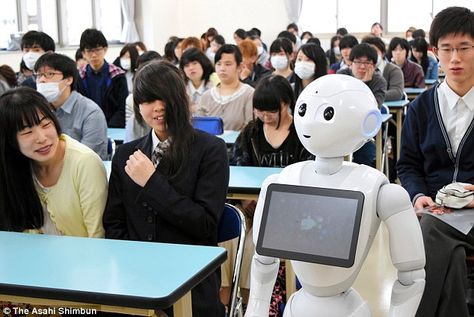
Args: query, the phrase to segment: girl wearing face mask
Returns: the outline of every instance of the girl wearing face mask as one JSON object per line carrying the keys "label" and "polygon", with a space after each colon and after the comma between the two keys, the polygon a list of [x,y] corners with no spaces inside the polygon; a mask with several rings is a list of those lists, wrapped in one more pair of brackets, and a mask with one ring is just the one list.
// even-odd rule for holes
{"label": "girl wearing face mask", "polygon": [[46,99],[38,92],[29,88],[23,87],[8,91],[0,97],[0,154],[2,163],[0,167],[0,230],[86,237],[103,237],[102,215],[104,210],[107,196],[107,179],[104,166],[99,157],[89,148],[61,132],[61,128]]}
{"label": "girl wearing face mask", "polygon": [[291,67],[291,63],[292,45],[291,41],[285,38],[278,38],[271,44],[270,49],[270,60],[272,67],[274,70],[272,74],[275,75],[279,75],[287,79],[291,83],[295,83],[295,75]]}
{"label": "girl wearing face mask", "polygon": [[126,44],[121,50],[118,56],[113,63],[115,65],[122,68],[125,72],[129,94],[133,92],[133,77],[136,71],[137,65],[137,59],[139,55],[137,48],[138,47],[134,44]]}
{"label": "girl wearing face mask", "polygon": [[331,38],[330,45],[330,49],[326,51],[326,55],[329,60],[329,65],[331,65],[337,63],[341,61],[341,54],[339,46],[340,39],[343,38],[339,35],[336,35]]}
{"label": "girl wearing face mask", "polygon": [[[310,83],[314,80],[318,78],[327,74],[327,67],[328,69],[327,59],[323,50],[320,46],[311,43],[309,44],[302,45],[298,51],[294,70],[296,74],[295,84],[294,85],[295,97],[297,98],[303,89]],[[293,109],[291,109],[293,114]]]}

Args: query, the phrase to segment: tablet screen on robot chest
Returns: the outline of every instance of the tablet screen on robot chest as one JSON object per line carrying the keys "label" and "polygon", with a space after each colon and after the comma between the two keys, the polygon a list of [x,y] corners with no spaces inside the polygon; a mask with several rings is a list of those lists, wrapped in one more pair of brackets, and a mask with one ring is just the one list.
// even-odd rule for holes
{"label": "tablet screen on robot chest", "polygon": [[258,254],[287,259],[344,267],[351,267],[354,262],[364,200],[364,194],[357,191],[279,184],[269,184],[267,191],[256,249]]}

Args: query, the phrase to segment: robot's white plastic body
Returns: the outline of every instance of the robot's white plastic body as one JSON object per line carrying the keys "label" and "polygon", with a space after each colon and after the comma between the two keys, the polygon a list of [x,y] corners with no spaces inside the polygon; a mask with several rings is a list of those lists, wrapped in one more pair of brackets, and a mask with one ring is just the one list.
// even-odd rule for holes
{"label": "robot's white plastic body", "polygon": [[[380,127],[380,116],[374,96],[364,83],[352,77],[344,75],[329,75],[320,78],[308,85],[298,99],[294,117],[297,133],[305,148],[316,156],[316,160],[297,163],[287,167],[278,175],[273,175],[267,178],[262,186],[254,218],[254,242],[257,243],[267,186],[272,183],[278,183],[360,191],[365,196],[354,264],[348,268],[296,261],[290,261],[302,286],[288,301],[284,313],[284,317],[351,316],[371,316],[369,307],[357,292],[351,288],[365,260],[381,221],[385,221],[390,237],[390,249],[392,262],[398,271],[398,278],[393,285],[390,310],[390,316],[410,317],[415,315],[424,289],[424,267],[425,261],[423,241],[420,228],[408,195],[404,189],[397,185],[389,183],[385,175],[370,167],[342,161],[343,157],[354,152],[375,135]],[[252,261],[250,295],[246,316],[267,316],[273,287],[278,269],[279,259],[263,256],[256,253]],[[378,281],[367,281],[373,283]]]}

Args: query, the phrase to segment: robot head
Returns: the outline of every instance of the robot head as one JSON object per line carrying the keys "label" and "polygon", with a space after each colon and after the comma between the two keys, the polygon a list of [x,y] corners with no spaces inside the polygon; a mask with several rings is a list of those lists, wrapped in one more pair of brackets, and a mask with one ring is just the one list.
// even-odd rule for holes
{"label": "robot head", "polygon": [[378,108],[376,100],[373,94],[366,84],[352,76],[335,74],[323,76],[310,83],[301,93],[296,104],[294,118],[296,130],[299,138],[306,149],[313,154],[320,157],[339,157],[348,155],[359,149],[365,142],[376,135],[381,125],[381,114]]}

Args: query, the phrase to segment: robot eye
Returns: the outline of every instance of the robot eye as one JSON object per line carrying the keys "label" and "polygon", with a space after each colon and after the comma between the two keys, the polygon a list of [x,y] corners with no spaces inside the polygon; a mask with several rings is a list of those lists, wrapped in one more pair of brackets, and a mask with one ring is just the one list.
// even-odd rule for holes
{"label": "robot eye", "polygon": [[334,116],[334,108],[332,107],[328,107],[324,110],[324,114],[323,115],[325,120],[330,121]]}
{"label": "robot eye", "polygon": [[298,109],[298,113],[302,118],[305,115],[306,111],[306,107],[307,107],[306,103],[304,103],[300,105]]}

